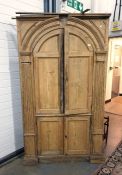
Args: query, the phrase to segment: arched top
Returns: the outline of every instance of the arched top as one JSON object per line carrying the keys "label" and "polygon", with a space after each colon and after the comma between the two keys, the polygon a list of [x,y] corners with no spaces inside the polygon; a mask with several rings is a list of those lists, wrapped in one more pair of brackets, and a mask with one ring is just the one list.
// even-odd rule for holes
{"label": "arched top", "polygon": [[[74,31],[75,28],[79,34],[79,37],[81,37],[85,44],[87,43],[88,48],[91,49],[100,50],[104,50],[105,46],[105,41],[104,37],[102,33],[96,25],[92,25],[94,24],[89,21],[91,20],[81,20],[77,18],[73,17],[69,17],[65,23],[57,18],[59,17],[53,17],[55,18],[51,18],[42,22],[36,22],[35,25],[32,25],[25,34],[23,38],[22,39],[22,49],[26,51],[31,51],[38,45],[39,41],[40,40],[50,33],[55,32],[58,30],[60,30],[63,28],[69,28],[69,31]],[[88,46],[92,46],[91,48]],[[60,33],[59,31],[58,34]],[[47,38],[46,36],[45,38]]]}
{"label": "arched top", "polygon": [[[90,49],[92,52],[92,48],[94,47],[90,46],[92,47],[88,47],[88,43],[83,36],[80,36],[79,33],[75,32],[74,33],[73,31],[69,33],[69,50],[71,51],[78,52],[82,52],[87,53]],[[73,40],[73,44],[72,42]]]}
{"label": "arched top", "polygon": [[[76,47],[80,49],[85,52],[90,51],[96,50],[95,49],[97,46],[94,41],[79,29],[74,26],[70,27],[69,25],[67,29],[66,27],[66,32],[70,41],[74,41],[70,43],[72,44],[70,44],[68,45],[73,47],[72,48],[71,50],[74,50]],[[81,40],[83,44],[84,45],[80,46],[77,44],[81,42],[78,42],[78,40]],[[74,45],[74,42],[77,38],[77,42],[76,41]],[[82,49],[80,48],[83,47]]]}
{"label": "arched top", "polygon": [[55,28],[55,29],[50,30],[44,33],[38,37],[38,42],[37,42],[34,44],[33,44],[31,48],[32,48],[33,54],[38,53],[41,49],[41,53],[45,52],[47,53],[49,52],[50,54],[54,52],[59,53],[60,51],[59,52],[60,48],[59,49],[60,45],[60,42],[59,42],[61,34],[61,30],[59,28]]}
{"label": "arched top", "polygon": [[88,39],[88,37],[92,39],[92,40],[96,46],[94,47],[97,49],[101,49],[103,50],[105,46],[105,41],[104,37],[102,33],[99,29],[93,22],[94,21],[88,20],[81,20],[77,18],[72,17],[70,18],[69,18],[67,22],[67,26],[76,26],[74,27],[80,29],[81,32],[84,32],[84,34]]}
{"label": "arched top", "polygon": [[35,43],[39,36],[45,34],[43,33],[47,32],[48,28],[50,30],[52,30],[52,28],[61,26],[60,25],[59,18],[57,17],[53,17],[55,18],[48,19],[44,21],[33,23],[35,24],[30,27],[29,28],[25,34],[22,39],[22,48],[25,50],[32,50],[32,48],[31,48],[34,43]]}

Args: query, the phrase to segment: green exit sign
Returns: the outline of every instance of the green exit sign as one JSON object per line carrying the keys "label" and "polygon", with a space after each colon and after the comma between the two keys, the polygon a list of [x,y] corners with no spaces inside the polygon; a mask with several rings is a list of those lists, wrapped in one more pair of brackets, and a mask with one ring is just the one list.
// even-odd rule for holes
{"label": "green exit sign", "polygon": [[67,0],[67,6],[68,6],[77,10],[81,12],[83,11],[83,4],[80,2],[76,0]]}

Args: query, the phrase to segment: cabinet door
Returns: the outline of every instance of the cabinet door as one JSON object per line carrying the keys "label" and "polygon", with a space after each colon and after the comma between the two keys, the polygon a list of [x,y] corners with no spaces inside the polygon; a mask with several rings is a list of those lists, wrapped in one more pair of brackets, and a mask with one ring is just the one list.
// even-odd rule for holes
{"label": "cabinet door", "polygon": [[63,154],[63,118],[53,117],[43,117],[38,119],[38,155],[59,155]]}
{"label": "cabinet door", "polygon": [[65,120],[65,143],[64,141],[65,145],[65,154],[73,155],[74,153],[74,155],[81,154],[89,154],[89,117],[87,116],[82,116],[78,117],[77,116],[73,117],[67,117]]}
{"label": "cabinet door", "polygon": [[65,29],[65,40],[64,38],[65,44],[65,70],[65,113],[75,114],[80,113],[90,113],[91,111],[92,88],[92,71],[93,53],[88,49],[88,45],[84,42],[82,38],[82,34],[77,30],[74,28],[69,27]]}
{"label": "cabinet door", "polygon": [[35,69],[34,67],[35,83],[35,93],[36,109],[36,113],[46,114],[47,113],[60,113],[62,109],[62,105],[63,105],[61,101],[63,96],[62,93],[63,93],[61,90],[62,81],[60,77],[61,77],[61,61],[62,63],[61,57],[62,39],[62,35],[61,30],[56,30],[52,32],[51,32],[45,36],[43,36],[41,40],[39,42],[39,47],[35,54],[34,52],[34,57],[35,65],[34,63]]}

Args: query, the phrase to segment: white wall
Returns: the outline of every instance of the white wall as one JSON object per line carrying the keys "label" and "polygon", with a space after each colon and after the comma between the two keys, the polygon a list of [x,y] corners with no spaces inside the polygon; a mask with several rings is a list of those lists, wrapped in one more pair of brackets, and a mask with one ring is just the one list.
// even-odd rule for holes
{"label": "white wall", "polygon": [[[81,0],[81,2],[82,2],[84,6],[84,10],[87,9],[91,9],[92,11],[92,0]],[[90,10],[89,12],[91,12]]]}
{"label": "white wall", "polygon": [[92,11],[96,13],[111,13],[113,9],[115,2],[115,0],[101,0],[103,1],[97,0],[92,0]]}
{"label": "white wall", "polygon": [[42,12],[43,10],[43,0],[0,0],[0,158],[2,158],[7,155],[23,147],[23,142],[22,121],[21,99],[20,92],[19,67],[18,62],[17,38],[16,27],[16,21],[10,18],[15,16],[15,12],[28,11],[38,11]]}
{"label": "white wall", "polygon": [[[103,1],[96,0],[92,0],[92,12],[97,13],[111,13],[110,21],[109,26],[109,36],[111,37],[122,36],[122,31],[112,32],[111,31],[111,24],[113,20],[114,11],[115,5],[116,0],[101,0]],[[108,68],[111,66],[113,66],[114,56],[114,48],[116,44],[120,44],[120,45],[122,44],[122,40],[118,38],[119,39],[115,38],[117,39],[111,39],[109,43],[109,54],[108,59],[107,72],[106,89],[106,100],[111,99],[112,82],[113,72],[113,71]],[[118,4],[117,6],[115,20],[118,20],[119,7],[119,3],[120,1],[118,0]],[[122,91],[122,76],[121,78],[120,89],[120,94]],[[121,14],[120,19],[122,22],[122,10],[121,8]]]}
{"label": "white wall", "polygon": [[[116,0],[101,0],[103,1],[96,0],[92,0],[92,12],[97,13],[111,13],[110,22],[109,28],[111,31],[111,24],[113,20],[114,12],[114,11]],[[110,30],[109,35],[113,37],[113,36],[117,37],[115,36],[119,36],[121,35],[122,37],[122,31],[115,32],[111,32]],[[119,6],[120,0],[118,0],[118,4],[116,10],[115,20],[118,20],[119,8]],[[120,19],[122,22],[122,9],[121,7],[121,12]]]}
{"label": "white wall", "polygon": [[[110,67],[113,67],[114,64],[115,54],[116,56],[115,51],[115,46],[119,46],[118,45],[122,47],[122,38],[112,38],[111,40],[110,38],[109,45],[109,51],[108,60],[107,69],[107,73],[106,88],[106,100],[111,99],[112,83],[113,74],[113,70],[110,70]],[[122,56],[121,57],[121,68],[120,79],[120,83],[119,92],[121,95],[122,91]],[[122,55],[122,53],[120,54]]]}

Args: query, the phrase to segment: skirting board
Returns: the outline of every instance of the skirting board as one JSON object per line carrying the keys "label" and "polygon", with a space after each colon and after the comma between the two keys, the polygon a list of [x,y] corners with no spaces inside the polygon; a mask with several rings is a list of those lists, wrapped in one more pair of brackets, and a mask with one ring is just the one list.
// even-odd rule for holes
{"label": "skirting board", "polygon": [[2,166],[2,165],[7,163],[9,161],[15,157],[17,157],[22,154],[24,153],[24,148],[20,148],[22,149],[17,150],[2,158],[0,158],[0,166]]}

